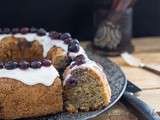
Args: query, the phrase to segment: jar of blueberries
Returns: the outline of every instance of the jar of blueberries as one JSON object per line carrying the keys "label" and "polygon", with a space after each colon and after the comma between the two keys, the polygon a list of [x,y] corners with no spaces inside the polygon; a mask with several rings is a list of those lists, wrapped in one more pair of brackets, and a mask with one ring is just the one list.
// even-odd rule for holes
{"label": "jar of blueberries", "polygon": [[133,51],[133,45],[131,44],[132,32],[132,7],[135,2],[135,0],[101,0],[99,1],[95,1],[94,6],[94,23],[96,30],[96,31],[93,44],[92,43],[94,50],[95,50],[101,54],[110,55],[112,56],[119,55],[124,51],[131,52]]}

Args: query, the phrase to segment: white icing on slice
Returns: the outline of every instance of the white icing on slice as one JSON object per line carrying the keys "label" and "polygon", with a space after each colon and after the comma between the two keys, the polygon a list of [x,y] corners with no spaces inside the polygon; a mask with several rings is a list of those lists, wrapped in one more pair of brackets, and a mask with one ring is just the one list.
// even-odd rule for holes
{"label": "white icing on slice", "polygon": [[[96,71],[96,73],[104,74],[102,73],[104,73],[103,70],[102,66],[98,65],[95,61],[90,60],[89,58],[85,58],[86,60],[86,62],[85,63],[80,65],[76,65],[70,69],[68,69],[70,70],[66,72],[69,73],[65,76],[64,77],[63,85],[65,85],[68,79],[69,78],[70,78],[72,71],[76,69],[91,69],[95,71]],[[69,67],[73,65],[72,64],[76,63],[74,62],[72,62]],[[102,76],[105,77],[105,75]]]}
{"label": "white icing on slice", "polygon": [[30,85],[34,85],[40,83],[46,86],[49,86],[53,84],[54,80],[58,77],[59,77],[59,75],[56,69],[52,66],[48,67],[42,67],[38,69],[35,69],[29,68],[26,70],[22,70],[18,68],[17,69],[9,70],[4,69],[0,69],[0,75],[1,79],[2,77],[14,79],[22,82],[25,84]]}
{"label": "white icing on slice", "polygon": [[72,59],[81,54],[84,54],[82,55],[86,56],[86,53],[84,49],[80,46],[80,48],[78,52],[77,53],[73,52],[69,52],[69,55]]}

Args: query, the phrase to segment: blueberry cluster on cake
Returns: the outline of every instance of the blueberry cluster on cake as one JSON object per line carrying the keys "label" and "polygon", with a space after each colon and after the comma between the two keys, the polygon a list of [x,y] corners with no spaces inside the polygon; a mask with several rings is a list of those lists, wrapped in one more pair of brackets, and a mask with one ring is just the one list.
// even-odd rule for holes
{"label": "blueberry cluster on cake", "polygon": [[[72,112],[96,110],[109,104],[111,96],[110,88],[105,74],[102,67],[97,63],[89,59],[85,51],[80,45],[78,40],[71,37],[70,33],[61,33],[53,31],[48,32],[42,28],[38,29],[34,28],[35,27],[29,28],[25,27],[23,28],[16,28],[10,29],[8,28],[0,29],[0,96],[0,119],[11,119],[31,117],[35,117],[44,115],[53,114],[64,111]],[[63,76],[61,78],[59,71],[64,70]]]}

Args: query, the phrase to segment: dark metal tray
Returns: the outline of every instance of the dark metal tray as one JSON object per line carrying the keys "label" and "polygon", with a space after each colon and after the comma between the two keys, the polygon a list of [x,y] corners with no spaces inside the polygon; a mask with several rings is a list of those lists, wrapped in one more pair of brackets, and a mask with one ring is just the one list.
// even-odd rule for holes
{"label": "dark metal tray", "polygon": [[80,112],[72,114],[68,113],[69,112],[64,112],[56,114],[57,115],[52,115],[44,117],[35,118],[29,119],[27,120],[84,120],[96,117],[106,111],[114,105],[120,98],[123,94],[125,90],[127,83],[127,81],[123,73],[119,67],[115,64],[113,63],[105,57],[99,56],[92,52],[88,50],[88,52],[87,52],[91,59],[92,59],[100,63],[104,68],[105,74],[106,72],[107,78],[108,78],[112,93],[111,100],[110,104],[106,107],[105,108],[90,112]]}

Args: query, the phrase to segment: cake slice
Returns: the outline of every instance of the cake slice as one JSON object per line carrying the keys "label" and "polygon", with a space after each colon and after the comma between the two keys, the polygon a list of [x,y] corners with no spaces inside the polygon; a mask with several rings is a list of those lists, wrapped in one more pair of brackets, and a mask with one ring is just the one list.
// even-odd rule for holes
{"label": "cake slice", "polygon": [[99,108],[101,108],[108,105],[110,101],[111,95],[111,91],[105,74],[104,73],[102,68],[97,63],[93,61],[88,59],[85,55],[80,55],[75,58],[75,59],[71,64],[71,65],[67,67],[65,71],[64,76],[63,87],[64,85],[63,96],[65,109],[70,112],[86,111],[95,110]]}

